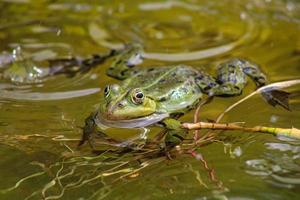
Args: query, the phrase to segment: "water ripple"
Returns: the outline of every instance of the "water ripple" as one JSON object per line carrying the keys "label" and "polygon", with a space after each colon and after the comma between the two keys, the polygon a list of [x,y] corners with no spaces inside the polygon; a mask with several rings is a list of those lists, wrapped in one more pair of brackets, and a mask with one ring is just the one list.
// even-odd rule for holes
{"label": "water ripple", "polygon": [[67,91],[61,92],[48,92],[50,93],[43,92],[45,93],[39,92],[31,92],[2,90],[0,92],[0,98],[15,100],[23,100],[40,101],[44,101],[68,99],[94,94],[100,91],[100,88],[88,88],[90,89],[74,90]]}
{"label": "water ripple", "polygon": [[[134,15],[129,17],[119,18],[112,16],[108,20],[101,22],[101,25],[93,22],[89,25],[89,30],[91,38],[99,45],[109,48],[121,48],[123,43],[118,43],[113,39],[114,33],[118,32],[122,29],[128,30],[117,36],[123,41],[131,42],[132,40],[141,42],[147,47],[151,48],[151,50],[146,50],[144,57],[151,59],[171,62],[197,60],[211,57],[227,53],[256,39],[260,28],[256,25],[252,16],[248,14],[246,8],[238,7],[239,12],[227,13],[223,20],[215,20],[215,26],[209,23],[214,19],[219,11],[218,8],[208,8],[204,6],[199,6],[177,1],[166,1],[168,2],[145,3],[138,4],[138,7],[145,12],[144,18],[136,18]],[[160,14],[168,15],[172,7],[177,7],[183,9],[176,16],[170,17],[164,21],[160,21],[151,15],[154,12],[163,12]],[[239,21],[239,33],[230,35],[230,27],[234,21]],[[204,29],[196,25],[197,23],[202,24],[210,24],[208,28]],[[162,50],[167,52],[155,52],[156,49]],[[203,17],[198,16],[200,11]],[[153,22],[152,18],[155,18],[156,22]],[[127,39],[131,36],[131,40]],[[151,40],[151,44],[147,43]],[[236,30],[236,27],[231,28]],[[174,21],[176,18],[176,24]]]}
{"label": "water ripple", "polygon": [[300,171],[299,158],[300,160],[299,154],[300,150],[298,145],[296,143],[295,145],[286,143],[266,143],[265,145],[270,152],[264,154],[263,158],[257,159],[247,160],[245,164],[246,164],[246,173],[256,176],[260,176],[264,178],[269,183],[277,187],[288,188],[294,188],[295,186],[300,184]]}

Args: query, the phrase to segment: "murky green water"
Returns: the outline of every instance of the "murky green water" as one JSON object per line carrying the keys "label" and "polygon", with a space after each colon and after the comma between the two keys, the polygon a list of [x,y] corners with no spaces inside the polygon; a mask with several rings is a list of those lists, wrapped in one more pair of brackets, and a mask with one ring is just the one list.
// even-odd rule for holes
{"label": "murky green water", "polygon": [[[115,155],[107,153],[95,156],[87,145],[78,150],[76,148],[84,120],[97,105],[101,90],[106,84],[116,81],[105,76],[105,71],[110,63],[108,62],[84,74],[80,74],[71,78],[61,75],[49,78],[43,82],[35,84],[16,85],[7,80],[0,80],[0,199],[198,199],[300,199],[300,141],[266,135],[241,132],[227,132],[216,141],[196,150],[205,158],[210,170],[205,169],[202,162],[187,154],[177,154],[173,160],[160,157],[138,162],[130,153],[112,159]],[[297,0],[276,1],[248,0],[241,1],[193,0],[187,1],[60,1],[0,0],[0,51],[11,51],[20,45],[23,52],[38,63],[42,60],[73,55],[87,56],[99,52],[105,52],[111,48],[118,47],[126,42],[137,41],[143,44],[149,57],[154,59],[145,59],[144,66],[183,63],[214,73],[217,64],[231,57],[243,57],[254,61],[259,64],[272,82],[300,78],[300,4]],[[230,122],[242,121],[249,125],[263,125],[279,127],[300,127],[300,105],[299,96],[291,99],[291,112],[269,106],[258,96],[243,103],[226,115],[223,121]],[[216,118],[218,114],[241,97],[217,98],[201,110],[201,120]],[[112,130],[112,137],[123,140],[137,136],[140,130]],[[251,82],[244,91],[243,96],[251,92],[255,87]],[[193,112],[182,117],[182,121],[193,121]],[[299,85],[289,89],[290,91],[299,90]],[[158,129],[151,129],[150,135],[157,133]],[[211,177],[211,168],[217,180]]]}

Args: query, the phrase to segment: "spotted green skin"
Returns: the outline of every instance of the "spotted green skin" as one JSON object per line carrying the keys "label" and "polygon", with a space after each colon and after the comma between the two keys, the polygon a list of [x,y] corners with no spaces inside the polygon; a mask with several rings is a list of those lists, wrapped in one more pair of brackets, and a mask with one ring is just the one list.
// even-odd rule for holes
{"label": "spotted green skin", "polygon": [[[152,115],[156,113],[167,113],[170,117],[162,120],[159,124],[163,124],[169,131],[165,138],[165,145],[171,147],[180,143],[186,135],[187,131],[181,128],[180,123],[177,119],[171,117],[183,114],[195,107],[204,95],[213,96],[232,96],[239,95],[242,91],[247,82],[246,75],[253,79],[258,87],[263,86],[266,82],[266,78],[256,65],[241,59],[233,59],[219,65],[216,78],[202,71],[199,71],[187,65],[161,66],[156,66],[149,68],[139,68],[134,65],[140,64],[143,52],[141,46],[136,44],[127,46],[124,51],[120,51],[112,63],[111,67],[108,69],[107,74],[122,81],[118,84],[107,86],[100,101],[100,108],[87,119],[94,120],[100,116],[108,120],[118,121],[127,120],[132,120]],[[143,97],[139,102],[135,102],[137,93],[142,93]],[[90,120],[86,120],[86,124],[90,124]],[[88,135],[91,133],[86,133],[83,135]]]}
{"label": "spotted green skin", "polygon": [[[154,113],[167,113],[171,114],[184,113],[194,107],[202,98],[204,94],[211,96],[232,96],[239,95],[242,91],[247,82],[246,75],[253,79],[258,87],[263,86],[266,82],[266,77],[259,69],[256,65],[241,59],[233,59],[219,65],[216,78],[202,71],[197,70],[187,65],[161,66],[156,66],[148,68],[137,68],[134,64],[140,64],[142,57],[142,47],[137,44],[131,44],[117,55],[108,71],[107,74],[122,81],[119,85],[116,84],[106,88],[109,94],[104,94],[101,100],[100,114],[106,118],[112,120],[125,120],[148,116]],[[138,103],[133,101],[136,89],[141,91],[144,96],[143,103]]]}

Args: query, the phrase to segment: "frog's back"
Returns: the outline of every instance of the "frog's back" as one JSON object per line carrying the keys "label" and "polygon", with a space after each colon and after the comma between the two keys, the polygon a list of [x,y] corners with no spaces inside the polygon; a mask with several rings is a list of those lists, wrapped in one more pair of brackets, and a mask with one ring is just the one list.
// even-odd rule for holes
{"label": "frog's back", "polygon": [[147,68],[139,70],[136,74],[124,82],[123,88],[140,88],[144,91],[146,95],[154,99],[158,102],[159,108],[160,110],[165,111],[169,113],[184,112],[186,110],[191,108],[201,97],[202,93],[199,87],[195,82],[195,78],[201,74],[194,69],[188,66],[182,65],[176,66],[161,67],[151,68]]}

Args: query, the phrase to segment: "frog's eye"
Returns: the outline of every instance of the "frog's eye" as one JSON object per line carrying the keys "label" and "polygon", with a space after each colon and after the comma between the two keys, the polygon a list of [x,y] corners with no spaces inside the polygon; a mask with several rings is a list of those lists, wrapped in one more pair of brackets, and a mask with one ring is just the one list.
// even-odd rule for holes
{"label": "frog's eye", "polygon": [[104,90],[104,96],[107,98],[109,96],[110,92],[110,86],[106,86]]}
{"label": "frog's eye", "polygon": [[144,96],[143,92],[139,89],[135,89],[132,95],[132,102],[136,104],[141,104],[142,102],[143,104]]}

